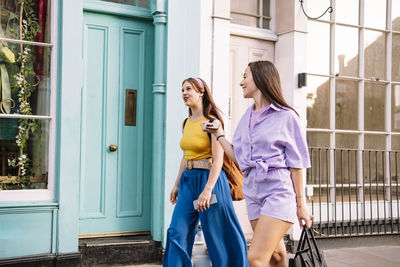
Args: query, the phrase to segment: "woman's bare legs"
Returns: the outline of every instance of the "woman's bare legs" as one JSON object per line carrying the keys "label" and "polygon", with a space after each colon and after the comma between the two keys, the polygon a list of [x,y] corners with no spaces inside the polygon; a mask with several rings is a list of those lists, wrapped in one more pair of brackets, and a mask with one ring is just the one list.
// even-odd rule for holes
{"label": "woman's bare legs", "polygon": [[284,235],[292,225],[292,224],[269,216],[261,215],[258,220],[251,221],[251,224],[254,231],[253,239],[248,252],[248,262],[251,267],[265,267],[271,264],[271,267],[286,267],[286,250],[282,239]]}

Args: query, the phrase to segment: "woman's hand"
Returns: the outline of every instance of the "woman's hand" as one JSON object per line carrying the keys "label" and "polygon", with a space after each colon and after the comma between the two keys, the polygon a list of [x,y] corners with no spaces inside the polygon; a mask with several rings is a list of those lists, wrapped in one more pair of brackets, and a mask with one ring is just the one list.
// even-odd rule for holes
{"label": "woman's hand", "polygon": [[206,187],[199,196],[197,204],[197,208],[198,212],[199,210],[203,212],[204,211],[210,207],[210,202],[212,191],[212,189]]}
{"label": "woman's hand", "polygon": [[207,132],[212,134],[216,136],[223,135],[224,133],[224,131],[221,126],[221,122],[217,119],[212,119],[214,120],[207,120],[201,123],[202,130],[205,132]]}
{"label": "woman's hand", "polygon": [[171,191],[170,196],[170,201],[172,204],[176,204],[177,200],[178,190],[179,192],[179,187],[176,185],[175,184]]}
{"label": "woman's hand", "polygon": [[309,230],[310,226],[311,228],[312,222],[314,220],[314,216],[310,215],[305,207],[306,206],[298,206],[297,209],[297,215],[301,229],[303,226],[303,219],[305,222],[306,226]]}

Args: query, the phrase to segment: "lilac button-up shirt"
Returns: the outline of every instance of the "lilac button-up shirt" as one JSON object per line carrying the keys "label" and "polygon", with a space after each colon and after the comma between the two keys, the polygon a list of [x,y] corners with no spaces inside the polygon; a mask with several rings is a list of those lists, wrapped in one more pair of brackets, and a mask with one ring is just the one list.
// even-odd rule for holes
{"label": "lilac button-up shirt", "polygon": [[265,179],[269,170],[280,168],[306,168],[310,167],[310,162],[308,150],[304,133],[301,129],[298,116],[292,110],[285,108],[281,108],[273,104],[264,110],[254,123],[254,128],[250,132],[250,124],[251,114],[254,109],[254,105],[249,108],[242,117],[235,132],[232,143],[234,148],[236,158],[239,164],[240,169],[243,171],[245,180],[254,169],[257,180],[261,180]]}

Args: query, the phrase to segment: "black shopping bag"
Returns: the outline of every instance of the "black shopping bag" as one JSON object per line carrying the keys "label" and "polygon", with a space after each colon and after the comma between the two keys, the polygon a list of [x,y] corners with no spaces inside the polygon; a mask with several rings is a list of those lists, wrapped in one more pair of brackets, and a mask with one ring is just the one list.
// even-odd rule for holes
{"label": "black shopping bag", "polygon": [[323,253],[318,247],[314,236],[312,226],[309,230],[304,225],[302,232],[294,258],[289,259],[289,267],[327,267],[324,257]]}

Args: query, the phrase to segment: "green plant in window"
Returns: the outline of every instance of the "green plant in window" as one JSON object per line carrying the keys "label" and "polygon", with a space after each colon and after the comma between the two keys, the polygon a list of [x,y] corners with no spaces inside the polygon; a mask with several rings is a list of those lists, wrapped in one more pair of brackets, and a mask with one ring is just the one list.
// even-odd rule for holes
{"label": "green plant in window", "polygon": [[[17,88],[18,92],[19,113],[25,115],[32,115],[32,108],[30,102],[30,98],[38,83],[36,80],[36,74],[33,67],[34,61],[34,57],[32,49],[28,46],[20,45],[20,53],[17,61],[20,66],[19,72],[15,76],[15,87]],[[19,119],[18,128],[18,132],[16,138],[16,143],[19,148],[18,159],[18,176],[27,178],[29,175],[30,163],[31,161],[28,156],[27,147],[30,135],[30,134],[34,133],[38,126],[37,122],[33,119]],[[35,11],[35,1],[31,0],[20,1],[19,2],[21,7],[20,28],[21,38],[28,41],[34,41],[37,34],[40,30]],[[25,181],[26,185],[30,185],[28,181]],[[23,182],[22,187],[25,187]]]}

